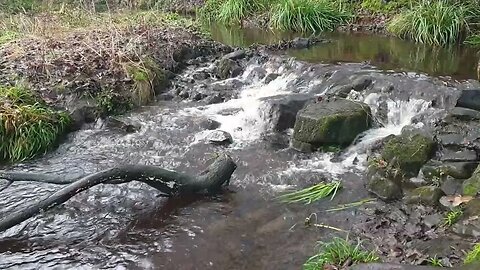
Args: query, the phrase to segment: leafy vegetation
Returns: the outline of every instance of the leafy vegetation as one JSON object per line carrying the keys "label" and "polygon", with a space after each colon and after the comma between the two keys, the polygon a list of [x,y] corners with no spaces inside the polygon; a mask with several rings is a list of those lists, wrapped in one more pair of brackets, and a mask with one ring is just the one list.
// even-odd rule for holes
{"label": "leafy vegetation", "polygon": [[468,264],[476,262],[480,262],[480,243],[476,243],[478,244],[475,244],[471,251],[470,251],[467,253],[465,258],[464,261],[465,264]]}
{"label": "leafy vegetation", "polygon": [[400,37],[409,39],[423,43],[439,45],[452,44],[464,38],[469,33],[469,25],[468,21],[471,13],[471,6],[467,5],[452,3],[446,0],[434,1],[429,1],[425,0],[420,3],[401,13],[394,17],[388,26],[388,30]]}
{"label": "leafy vegetation", "polygon": [[437,256],[433,256],[435,257],[432,257],[427,260],[429,265],[437,267],[444,267],[443,263],[442,263],[441,259],[437,258]]}
{"label": "leafy vegetation", "polygon": [[335,27],[349,19],[350,15],[334,2],[323,0],[222,0],[207,0],[205,6],[199,10],[199,17],[202,21],[210,23],[216,21],[227,24],[242,24],[243,21],[250,16],[259,16],[263,14],[267,14],[270,26],[277,29],[305,32],[330,31],[335,29]]}
{"label": "leafy vegetation", "polygon": [[0,161],[19,161],[31,158],[38,154],[44,153],[53,146],[58,139],[66,130],[70,122],[68,114],[51,109],[42,102],[27,89],[22,87],[0,87],[0,139],[2,143],[0,145]]}
{"label": "leafy vegetation", "polygon": [[303,266],[303,270],[313,270],[326,269],[325,266],[336,266],[340,268],[349,260],[352,264],[374,262],[379,260],[378,256],[372,251],[366,251],[363,249],[360,241],[354,244],[345,239],[339,238],[335,238],[329,242],[319,242],[319,250],[317,254],[309,258]]}
{"label": "leafy vegetation", "polygon": [[449,211],[444,218],[443,222],[443,226],[447,227],[451,227],[453,225],[458,221],[463,214],[463,210],[461,209],[456,209]]}
{"label": "leafy vegetation", "polygon": [[279,197],[281,201],[289,203],[294,203],[301,202],[307,204],[314,202],[327,197],[331,195],[331,199],[335,198],[336,193],[341,186],[341,182],[337,181],[334,181],[330,183],[320,183],[310,187],[297,191],[285,194]]}

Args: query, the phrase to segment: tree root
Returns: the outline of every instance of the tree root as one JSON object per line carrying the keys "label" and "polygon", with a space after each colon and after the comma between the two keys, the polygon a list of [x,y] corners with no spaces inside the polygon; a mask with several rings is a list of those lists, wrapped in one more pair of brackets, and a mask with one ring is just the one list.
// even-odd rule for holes
{"label": "tree root", "polygon": [[10,182],[27,181],[67,185],[67,186],[57,191],[42,201],[29,206],[23,209],[6,216],[0,222],[0,232],[4,231],[42,212],[47,211],[52,208],[65,202],[75,195],[96,185],[101,184],[119,184],[134,181],[138,181],[143,182],[155,188],[168,196],[175,196],[186,194],[207,192],[211,193],[216,192],[224,185],[228,185],[232,174],[236,168],[236,165],[230,156],[226,154],[220,154],[208,168],[198,176],[192,176],[185,174],[160,168],[155,166],[141,165],[129,165],[116,167],[85,176],[79,179],[66,179],[52,175],[17,172],[0,172],[0,179],[4,179]]}

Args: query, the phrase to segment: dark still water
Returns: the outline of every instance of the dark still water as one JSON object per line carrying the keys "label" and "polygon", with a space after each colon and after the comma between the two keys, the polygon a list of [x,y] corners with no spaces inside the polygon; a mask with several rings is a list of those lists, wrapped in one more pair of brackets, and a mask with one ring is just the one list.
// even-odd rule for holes
{"label": "dark still water", "polygon": [[[322,34],[330,42],[307,49],[290,51],[289,54],[300,60],[316,63],[322,62],[329,63],[354,62],[364,62],[386,70],[422,72],[432,76],[449,76],[456,79],[478,79],[477,67],[480,56],[477,49],[460,46],[445,48],[418,44],[392,37],[359,33],[342,33],[337,32]],[[213,39],[229,45],[240,46],[248,46],[254,44],[270,44],[300,36],[298,34],[251,28],[228,28],[220,26],[212,26],[211,31]]]}

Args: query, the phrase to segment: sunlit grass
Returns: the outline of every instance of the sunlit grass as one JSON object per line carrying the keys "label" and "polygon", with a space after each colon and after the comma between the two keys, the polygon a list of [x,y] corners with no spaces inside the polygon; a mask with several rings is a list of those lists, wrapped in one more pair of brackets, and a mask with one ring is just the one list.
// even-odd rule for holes
{"label": "sunlit grass", "polygon": [[328,265],[340,267],[344,265],[347,261],[351,261],[352,264],[374,262],[379,260],[378,256],[372,251],[366,251],[362,246],[360,241],[358,241],[354,244],[345,239],[339,238],[335,238],[329,242],[320,242],[318,253],[308,259],[303,266],[303,270],[318,270],[325,269],[324,267]]}
{"label": "sunlit grass", "polygon": [[476,262],[480,262],[480,243],[476,243],[478,244],[475,244],[471,251],[469,251],[466,255],[464,259],[464,263],[467,264],[473,263]]}
{"label": "sunlit grass", "polygon": [[322,0],[317,1],[313,0],[281,0],[272,8],[271,24],[275,29],[290,30],[305,32],[332,31],[340,24],[346,21],[351,17],[343,11],[342,11],[331,2]]}
{"label": "sunlit grass", "polygon": [[38,154],[44,153],[54,145],[58,138],[64,133],[68,126],[70,121],[68,114],[56,111],[48,107],[37,99],[27,89],[19,87],[0,87],[0,142],[0,161],[19,161],[31,158]]}
{"label": "sunlit grass", "polygon": [[400,13],[392,19],[388,26],[388,30],[400,37],[413,40],[417,42],[440,45],[451,44],[456,42],[462,38],[468,31],[468,27],[467,17],[469,13],[469,9],[465,6],[460,4],[454,4],[444,0],[436,1],[427,1],[425,0],[406,11]]}
{"label": "sunlit grass", "polygon": [[455,209],[450,211],[448,211],[443,220],[443,226],[448,227],[450,227],[454,225],[460,218],[463,214],[463,211],[460,209]]}
{"label": "sunlit grass", "polygon": [[427,261],[429,265],[437,267],[444,267],[443,263],[442,263],[441,259],[437,258],[437,256],[436,256],[429,258]]}
{"label": "sunlit grass", "polygon": [[303,203],[308,204],[330,196],[332,200],[338,191],[341,187],[341,182],[336,181],[329,183],[320,183],[310,187],[297,191],[285,194],[279,197],[282,202],[291,203]]}

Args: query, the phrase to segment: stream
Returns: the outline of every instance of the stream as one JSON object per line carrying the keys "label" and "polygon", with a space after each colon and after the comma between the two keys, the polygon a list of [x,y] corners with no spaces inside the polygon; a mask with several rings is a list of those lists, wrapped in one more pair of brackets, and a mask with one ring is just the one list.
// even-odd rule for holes
{"label": "stream", "polygon": [[[54,151],[34,160],[12,166],[7,169],[49,173],[68,176],[88,174],[121,164],[149,164],[194,174],[204,169],[216,151],[228,151],[238,164],[228,190],[216,196],[169,199],[159,197],[157,191],[146,185],[134,182],[120,185],[101,185],[77,195],[63,205],[29,220],[0,234],[0,269],[275,269],[298,269],[315,250],[316,241],[327,240],[335,235],[346,237],[345,233],[322,228],[304,226],[305,219],[315,213],[317,222],[357,233],[366,231],[375,236],[370,243],[374,248],[392,232],[385,230],[373,233],[370,222],[376,210],[390,207],[381,201],[342,211],[324,212],[329,208],[373,197],[364,188],[366,159],[371,147],[389,134],[399,134],[404,126],[413,125],[428,127],[443,109],[453,107],[459,89],[478,87],[475,68],[477,60],[469,49],[434,49],[390,38],[336,33],[328,36],[333,41],[308,49],[287,52],[289,56],[275,55],[266,60],[249,60],[246,68],[237,78],[222,80],[210,79],[190,84],[193,74],[210,69],[212,62],[190,66],[174,79],[174,88],[207,91],[228,88],[232,99],[216,104],[192,101],[159,101],[123,116],[123,120],[141,125],[140,131],[128,134],[122,131],[109,128],[99,122],[72,134]],[[369,104],[379,123],[360,136],[355,143],[338,154],[316,152],[307,154],[290,149],[288,141],[292,129],[278,133],[272,132],[269,111],[270,102],[278,97],[325,94],[334,87],[364,76],[374,78],[374,84],[364,91],[351,93],[348,98]],[[41,199],[59,188],[54,185],[35,183],[15,183],[1,194],[0,216]],[[321,181],[342,180],[343,186],[333,200],[326,199],[310,205],[283,204],[275,198],[287,190],[303,188]],[[287,34],[272,35],[258,31],[213,28],[212,37],[228,45],[247,46],[253,43],[272,43],[291,36]],[[219,129],[231,134],[234,142],[228,146],[212,145],[204,140],[208,131],[201,125],[207,118],[221,123]],[[458,238],[448,238],[445,245],[460,245]],[[268,82],[262,74],[279,74]]]}

